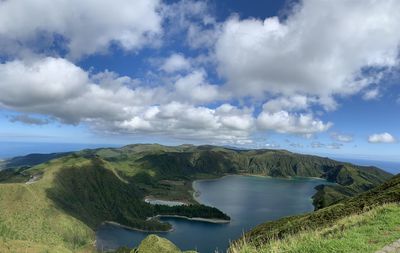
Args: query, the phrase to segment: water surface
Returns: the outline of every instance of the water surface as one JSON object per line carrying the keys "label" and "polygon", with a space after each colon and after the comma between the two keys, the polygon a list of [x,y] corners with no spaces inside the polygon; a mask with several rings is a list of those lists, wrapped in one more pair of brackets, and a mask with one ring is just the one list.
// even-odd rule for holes
{"label": "water surface", "polygon": [[[325,182],[324,180],[299,178],[290,180],[273,178],[234,175],[212,180],[203,180],[194,182],[194,188],[201,194],[196,198],[199,202],[216,207],[228,214],[233,220],[228,224],[217,224],[173,218],[163,218],[161,220],[171,222],[175,231],[158,234],[170,240],[183,250],[197,249],[201,253],[213,252],[217,249],[221,252],[226,251],[230,240],[234,240],[241,236],[243,232],[263,222],[277,219],[281,217],[312,211],[313,207],[311,197],[315,192],[314,187]],[[96,235],[98,248],[103,250],[114,249],[121,246],[135,247],[146,237],[148,233],[133,231],[107,224],[100,227]]]}

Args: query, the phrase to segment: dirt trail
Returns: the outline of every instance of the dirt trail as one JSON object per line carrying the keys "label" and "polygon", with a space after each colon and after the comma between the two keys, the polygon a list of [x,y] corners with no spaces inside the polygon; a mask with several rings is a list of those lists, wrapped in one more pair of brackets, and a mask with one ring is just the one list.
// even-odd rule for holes
{"label": "dirt trail", "polygon": [[32,184],[38,181],[41,177],[40,175],[35,175],[31,177],[25,184],[30,185],[28,184]]}
{"label": "dirt trail", "polygon": [[387,246],[386,246],[382,249],[376,252],[377,253],[400,253],[400,239],[395,242]]}

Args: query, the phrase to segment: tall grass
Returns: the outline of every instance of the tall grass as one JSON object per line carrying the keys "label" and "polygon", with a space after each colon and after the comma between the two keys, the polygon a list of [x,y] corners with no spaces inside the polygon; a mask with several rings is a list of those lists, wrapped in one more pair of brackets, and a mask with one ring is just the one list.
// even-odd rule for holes
{"label": "tall grass", "polygon": [[363,253],[374,252],[400,238],[400,204],[387,204],[380,207],[373,208],[373,209],[364,213],[350,216],[337,221],[335,225],[315,230],[306,230],[292,235],[288,235],[281,239],[272,239],[259,246],[253,245],[250,240],[244,238],[232,244],[228,253],[277,253],[281,252],[290,253],[317,253],[358,252]]}

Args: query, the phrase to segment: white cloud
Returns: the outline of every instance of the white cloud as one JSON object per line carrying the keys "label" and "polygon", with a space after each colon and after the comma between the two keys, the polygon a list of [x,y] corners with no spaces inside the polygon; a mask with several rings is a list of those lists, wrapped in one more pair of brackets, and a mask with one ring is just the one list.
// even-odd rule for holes
{"label": "white cloud", "polygon": [[[143,130],[147,130],[154,133],[163,134],[179,138],[202,139],[216,140],[229,143],[249,142],[249,134],[253,119],[250,112],[240,110],[230,105],[223,105],[215,109],[211,109],[204,107],[196,107],[176,102],[172,102],[167,104],[159,106],[155,106],[150,109],[152,113],[145,111],[137,118],[127,120],[116,126],[122,130],[134,133]],[[148,113],[148,118],[143,115]]]}
{"label": "white cloud", "polygon": [[76,96],[84,91],[86,87],[82,86],[89,81],[87,73],[80,68],[71,63],[66,60],[59,58],[51,58],[50,57],[27,63],[19,60],[11,61],[0,65],[0,74],[1,78],[0,85],[0,101],[3,105],[13,107],[24,107],[45,105],[68,99]]}
{"label": "white cloud", "polygon": [[325,106],[332,106],[332,95],[349,95],[359,92],[373,82],[379,81],[380,75],[362,73],[363,68],[384,67],[392,67],[398,64],[398,50],[400,39],[400,20],[397,13],[400,8],[400,1],[335,1],[303,0],[286,20],[280,20],[276,17],[268,18],[264,20],[252,19],[241,20],[236,16],[226,22],[216,45],[216,55],[219,62],[219,73],[228,80],[228,87],[239,96],[251,95],[263,97],[265,93],[289,96],[296,94],[319,97],[319,102]]}
{"label": "white cloud", "polygon": [[46,44],[43,38],[48,38],[51,44],[57,40],[56,36],[60,35],[64,38],[70,57],[78,58],[84,55],[105,51],[113,43],[117,44],[127,50],[135,50],[149,43],[161,34],[161,25],[162,17],[158,11],[160,0],[134,0],[96,1],[62,0],[55,1],[49,0],[38,1],[34,0],[14,0],[12,1],[0,1],[0,37],[4,41],[9,41],[8,45],[17,44],[31,45],[34,40],[41,40],[41,44]]}
{"label": "white cloud", "polygon": [[331,138],[337,141],[342,142],[347,142],[345,143],[353,141],[353,136],[348,134],[334,133],[336,132],[332,133],[331,134]]}
{"label": "white cloud", "polygon": [[375,89],[370,89],[366,91],[365,92],[362,97],[365,100],[371,100],[378,99],[380,95],[379,89],[377,88],[373,88]]}
{"label": "white cloud", "polygon": [[0,105],[6,108],[27,113],[37,113],[51,116],[68,123],[78,123],[83,120],[103,119],[108,120],[117,120],[125,117],[139,106],[145,106],[156,101],[162,102],[166,96],[162,89],[151,89],[138,87],[132,90],[127,84],[136,82],[127,77],[117,77],[114,73],[106,72],[92,76],[66,59],[49,57],[30,62],[25,62],[17,60],[0,64],[0,75],[2,79],[0,83]]}
{"label": "white cloud", "polygon": [[395,143],[397,141],[395,137],[390,134],[386,132],[383,133],[375,134],[370,135],[368,138],[368,142],[373,143]]}
{"label": "white cloud", "polygon": [[333,124],[329,122],[325,123],[320,120],[316,119],[310,114],[300,114],[290,113],[284,110],[272,113],[264,111],[258,116],[257,121],[260,129],[268,130],[272,130],[276,131],[280,133],[287,133],[298,134],[306,136],[309,136],[316,133],[325,131],[329,129]]}
{"label": "white cloud", "polygon": [[[214,109],[195,105],[197,101],[205,101],[213,94],[218,94],[212,85],[204,84],[203,72],[195,72],[178,80],[175,89],[169,90],[161,86],[147,88],[136,80],[107,71],[91,75],[65,59],[48,57],[27,63],[17,60],[0,64],[0,75],[2,79],[0,83],[0,107],[28,114],[41,114],[64,123],[72,124],[85,123],[95,130],[110,133],[142,134],[146,133],[161,134],[177,138],[215,140],[226,143],[248,143],[250,134],[254,129],[254,123],[253,110],[246,108],[241,108],[228,104],[224,104]],[[10,120],[38,124],[42,123],[28,116],[19,116]],[[186,102],[180,98],[180,94],[190,98]]]}
{"label": "white cloud", "polygon": [[[314,107],[321,106],[327,111],[337,108],[336,97],[361,93],[366,100],[377,98],[382,89],[376,84],[383,75],[378,71],[369,71],[375,67],[387,69],[397,65],[400,36],[400,21],[397,14],[400,1],[335,1],[303,0],[284,21],[274,17],[265,20],[232,18],[221,24],[211,17],[206,2],[185,0],[167,5],[158,0],[79,1],[75,0],[43,1],[28,0],[0,1],[0,55],[6,54],[10,60],[0,63],[0,107],[23,113],[11,119],[18,122],[44,123],[30,115],[40,114],[50,119],[70,124],[84,123],[94,129],[112,133],[139,134],[143,133],[160,134],[179,138],[215,140],[224,143],[250,143],[251,134],[267,131],[308,136],[328,130],[333,124],[320,119],[324,112],[316,113]],[[159,39],[169,40],[175,33],[185,37],[182,46],[199,49],[197,55],[172,54],[137,79],[108,71],[97,73],[86,71],[71,62],[83,56],[107,51],[111,45],[117,45],[124,50],[137,50],[148,45],[160,45]],[[337,142],[350,142],[353,136],[336,134],[331,137]],[[370,136],[371,142],[390,141],[386,134]],[[66,51],[67,59],[44,56],[57,54],[58,47]],[[325,148],[336,148],[342,144],[323,144]],[[219,78],[215,78],[213,69],[218,64]],[[226,84],[215,85],[214,80],[227,80]],[[147,74],[155,79],[147,80]],[[249,100],[255,108],[249,108]],[[260,113],[259,106],[264,103]]]}
{"label": "white cloud", "polygon": [[311,99],[305,96],[299,95],[294,95],[296,96],[286,97],[281,97],[274,99],[272,99],[265,103],[263,107],[265,111],[266,110],[270,112],[276,112],[282,110],[302,110],[306,109],[310,106],[311,100]]}
{"label": "white cloud", "polygon": [[176,94],[180,100],[191,101],[195,103],[199,103],[208,102],[214,101],[222,96],[219,92],[217,85],[212,85],[207,83],[206,78],[206,73],[203,71],[195,71],[185,76],[181,77],[177,80],[175,84]]}
{"label": "white cloud", "polygon": [[172,54],[169,58],[168,57],[160,68],[166,72],[171,73],[184,70],[187,70],[191,68],[191,65],[189,61],[181,54]]}

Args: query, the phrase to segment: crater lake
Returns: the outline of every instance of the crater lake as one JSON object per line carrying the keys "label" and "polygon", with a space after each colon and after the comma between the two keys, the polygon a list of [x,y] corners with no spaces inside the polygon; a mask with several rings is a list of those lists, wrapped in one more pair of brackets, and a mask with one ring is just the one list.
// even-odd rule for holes
{"label": "crater lake", "polygon": [[[303,178],[284,179],[253,176],[230,175],[221,178],[209,180],[198,180],[193,183],[193,187],[196,192],[196,200],[203,204],[213,206],[228,214],[231,218],[231,222],[226,224],[218,224],[174,218],[161,218],[161,220],[171,223],[173,227],[173,232],[154,233],[170,240],[183,250],[195,249],[201,253],[221,252],[225,252],[229,245],[230,241],[237,239],[245,232],[257,225],[267,221],[275,220],[285,216],[296,215],[314,210],[311,197],[316,191],[314,187],[327,182],[321,179]],[[149,233],[130,230],[110,224],[104,224],[99,227],[96,233],[96,245],[99,250],[109,250],[124,246],[135,247],[148,235],[153,233]]]}

